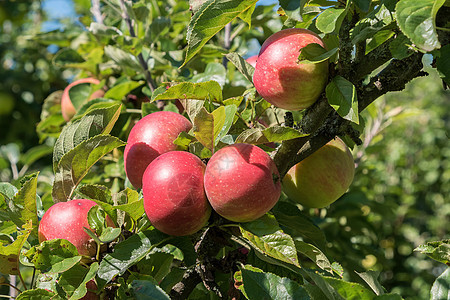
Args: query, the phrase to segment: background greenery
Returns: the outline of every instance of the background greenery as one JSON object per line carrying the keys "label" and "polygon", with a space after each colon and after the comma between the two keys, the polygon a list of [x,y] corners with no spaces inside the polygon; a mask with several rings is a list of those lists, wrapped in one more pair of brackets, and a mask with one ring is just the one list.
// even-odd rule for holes
{"label": "background greenery", "polygon": [[[442,88],[442,83],[435,71],[430,68],[430,76],[413,80],[403,92],[391,93],[378,100],[363,113],[366,126],[362,139],[365,144],[352,149],[358,166],[355,178],[348,194],[327,209],[307,211],[324,232],[328,242],[325,250],[328,257],[341,263],[344,269],[359,271],[374,270],[380,273],[380,281],[387,291],[398,293],[407,299],[427,299],[433,282],[447,267],[413,250],[425,242],[448,238],[448,226],[450,219],[450,148],[448,144],[450,123],[450,94]],[[55,48],[48,45],[67,46],[69,42],[61,39],[54,33],[55,39],[40,39],[38,34],[47,18],[39,1],[2,1],[0,5],[0,125],[0,182],[11,182],[19,187],[19,179],[24,175],[39,170],[38,194],[42,197],[45,208],[51,204],[52,164],[52,148],[56,137],[40,139],[35,129],[41,118],[41,109],[44,99],[53,92],[63,89],[74,75],[70,70],[61,68],[52,63]],[[257,40],[262,43],[262,35],[249,31],[231,47],[239,47],[244,54],[254,48]],[[74,37],[83,30],[81,25],[62,20],[68,35]],[[83,17],[89,13],[89,1],[78,0],[74,2],[78,14]],[[361,281],[356,273],[345,272],[346,280]],[[280,24],[270,24],[263,28],[268,31],[275,31],[280,28]],[[169,49],[175,45],[162,39],[160,47]],[[7,294],[7,287],[1,287],[0,294]],[[204,68],[201,62],[197,61],[198,69]],[[112,165],[109,174],[116,174]],[[182,25],[186,20],[178,20]]]}

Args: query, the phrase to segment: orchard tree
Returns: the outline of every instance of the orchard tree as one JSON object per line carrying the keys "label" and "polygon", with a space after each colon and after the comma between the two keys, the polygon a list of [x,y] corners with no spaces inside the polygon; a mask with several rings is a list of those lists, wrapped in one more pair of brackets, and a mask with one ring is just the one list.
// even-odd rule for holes
{"label": "orchard tree", "polygon": [[[34,41],[61,47],[51,59],[54,68],[73,72],[79,84],[51,93],[42,106],[41,118],[36,130],[41,142],[52,144],[54,178],[51,185],[41,185],[38,172],[22,176],[20,183],[0,183],[0,273],[18,276],[20,283],[1,282],[19,291],[16,299],[355,299],[402,299],[402,295],[392,293],[381,285],[376,271],[363,269],[354,262],[352,245],[359,240],[335,241],[326,238],[325,229],[347,222],[345,217],[318,224],[318,218],[340,202],[365,201],[363,195],[346,193],[352,179],[365,174],[354,170],[364,157],[364,151],[382,125],[370,121],[384,118],[382,111],[374,109],[381,96],[404,89],[415,78],[438,74],[444,91],[450,82],[449,3],[443,0],[320,0],[298,1],[281,0],[275,5],[266,5],[254,0],[171,0],[167,1],[75,0],[80,23],[62,30],[34,35]],[[450,241],[443,239],[422,244],[417,250],[444,264],[450,265]],[[429,292],[433,300],[449,298],[450,271],[448,267],[436,280]],[[61,201],[79,213],[62,212],[54,217]],[[332,257],[337,249],[348,249],[348,256]],[[254,68],[246,59],[256,54],[258,58]],[[366,121],[365,108],[370,108],[371,119]],[[259,53],[251,46],[256,44],[261,45]],[[349,149],[354,149],[354,162]]]}

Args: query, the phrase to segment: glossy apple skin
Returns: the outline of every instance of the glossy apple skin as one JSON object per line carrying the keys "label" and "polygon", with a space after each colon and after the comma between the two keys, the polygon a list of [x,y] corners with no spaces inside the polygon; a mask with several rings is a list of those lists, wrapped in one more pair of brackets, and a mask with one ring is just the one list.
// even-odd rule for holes
{"label": "glossy apple skin", "polygon": [[207,200],[204,190],[204,178],[205,164],[196,156],[188,152],[180,151],[174,151],[165,153],[158,157],[150,163],[145,172],[143,178],[143,186],[144,206],[146,214],[154,227],[163,232],[170,235],[179,236],[191,235],[201,229],[207,222],[211,213],[211,207]]}
{"label": "glossy apple skin", "polygon": [[267,213],[277,202],[280,196],[281,190],[281,185],[279,173],[273,161],[266,152],[256,146],[248,144],[234,144],[225,147],[217,151],[211,158],[207,165],[205,176],[205,190],[209,201],[216,212],[223,217],[229,220],[237,222],[247,222],[255,220]]}
{"label": "glossy apple skin", "polygon": [[[77,85],[85,83],[89,83],[95,85],[99,84],[101,82],[94,78],[85,78],[74,81],[70,84],[64,89],[63,94],[61,100],[61,110],[64,120],[67,122],[76,114],[76,110],[72,103],[72,102],[69,96],[69,90],[73,87]],[[105,93],[102,89],[94,91],[89,98],[90,100],[103,97]]]}
{"label": "glossy apple skin", "polygon": [[345,143],[341,139],[336,138],[325,145],[296,165],[289,170],[283,180],[283,189],[287,196],[301,204],[313,208],[322,208],[327,206],[335,201],[345,193],[353,181],[355,169],[352,155]]}
{"label": "glossy apple skin", "polygon": [[124,151],[124,162],[126,174],[132,185],[136,188],[142,188],[142,177],[146,168],[155,158],[164,153],[176,150],[177,146],[173,142],[182,131],[187,132],[192,128],[192,124],[182,115],[168,111],[159,111],[148,115],[141,119],[136,124],[131,130],[129,135],[127,144]]}
{"label": "glossy apple skin", "polygon": [[258,93],[267,101],[277,107],[288,110],[299,110],[304,109],[312,105],[318,98],[324,89],[328,78],[328,61],[315,64],[310,64],[298,63],[298,57],[302,48],[311,43],[316,43],[324,47],[326,47],[319,36],[313,32],[306,29],[294,28],[282,30],[270,36],[263,44],[259,54],[253,78],[253,82]]}
{"label": "glossy apple skin", "polygon": [[256,63],[258,58],[258,55],[253,55],[255,56],[252,56],[246,59],[247,62],[254,67],[256,67]]}
{"label": "glossy apple skin", "polygon": [[[88,223],[87,215],[90,208],[98,204],[92,200],[84,199],[75,199],[65,202],[60,202],[53,205],[46,211],[41,220],[39,225],[38,232],[39,242],[55,239],[65,239],[72,243],[77,249],[80,255],[95,256],[97,248],[96,244],[84,230],[83,227],[91,229]],[[112,221],[108,216],[107,219],[108,226],[115,227]]]}

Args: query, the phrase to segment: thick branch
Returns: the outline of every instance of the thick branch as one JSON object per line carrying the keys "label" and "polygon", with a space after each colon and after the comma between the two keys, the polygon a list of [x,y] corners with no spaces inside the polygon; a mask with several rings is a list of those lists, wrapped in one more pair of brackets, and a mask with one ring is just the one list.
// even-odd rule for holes
{"label": "thick branch", "polygon": [[[352,66],[355,78],[359,80],[365,76],[370,74],[374,70],[381,66],[392,58],[392,55],[389,48],[390,42],[395,38],[392,37],[378,47],[373,50],[363,57],[357,60]],[[363,44],[365,45],[365,40]],[[365,46],[364,50],[365,52]]]}
{"label": "thick branch", "polygon": [[358,91],[359,107],[360,112],[366,108],[371,103],[379,97],[391,91],[398,91],[403,90],[408,82],[417,77],[426,75],[428,74],[422,71],[423,65],[422,60],[423,53],[416,53],[402,60],[394,60],[379,74],[373,78],[368,85],[361,88]]}
{"label": "thick branch", "polygon": [[200,276],[194,268],[187,270],[182,279],[182,280],[175,285],[170,292],[170,298],[174,300],[176,300],[187,299],[189,295],[197,285],[199,283],[202,281]]}
{"label": "thick branch", "polygon": [[[333,110],[328,104],[324,97],[307,111],[302,121],[301,128],[312,135],[283,142],[278,150],[273,157],[282,178],[290,168],[320,148],[337,135],[347,132],[349,123],[341,118],[335,113],[329,113]],[[393,60],[388,67],[384,70],[378,76],[374,77],[368,85],[358,89],[359,111],[361,112],[371,103],[379,97],[391,91],[398,91],[404,89],[406,84],[416,77],[426,75],[422,70],[422,53],[416,53],[402,60]]]}

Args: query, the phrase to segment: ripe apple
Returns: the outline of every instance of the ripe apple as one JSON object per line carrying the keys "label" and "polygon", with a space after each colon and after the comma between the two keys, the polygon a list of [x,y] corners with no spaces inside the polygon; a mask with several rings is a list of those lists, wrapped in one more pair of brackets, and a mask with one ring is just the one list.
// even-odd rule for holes
{"label": "ripe apple", "polygon": [[101,297],[94,292],[92,291],[96,291],[98,288],[94,280],[91,280],[86,283],[86,287],[88,290],[85,296],[79,299],[82,300],[99,300],[100,298]]}
{"label": "ripe apple", "polygon": [[[76,110],[70,98],[69,94],[69,90],[73,87],[77,85],[85,83],[89,83],[95,85],[99,84],[101,82],[94,78],[84,78],[75,81],[68,85],[64,90],[61,100],[61,109],[63,117],[67,123],[76,113]],[[89,100],[97,98],[103,97],[105,93],[102,89],[95,91],[90,95]]]}
{"label": "ripe apple", "polygon": [[[65,239],[72,243],[77,249],[80,255],[93,256],[96,254],[96,244],[84,230],[83,227],[91,229],[88,222],[87,216],[89,209],[97,204],[96,202],[86,199],[75,199],[65,202],[60,202],[53,205],[46,211],[41,220],[39,225],[38,232],[39,242],[55,239]],[[108,216],[107,219],[108,226],[115,227],[113,222]]]}
{"label": "ripe apple", "polygon": [[303,205],[314,208],[322,208],[334,202],[345,193],[353,181],[355,169],[352,155],[345,143],[341,139],[336,138],[325,145],[290,169],[283,180],[283,189],[287,196],[292,199]]}
{"label": "ripe apple", "polygon": [[128,138],[128,142],[124,151],[124,162],[126,174],[132,185],[136,188],[142,188],[142,177],[147,166],[157,157],[163,153],[176,150],[176,146],[173,142],[182,131],[188,132],[192,128],[192,124],[182,115],[168,111],[159,111],[150,114],[139,120],[131,130]]}
{"label": "ripe apple", "polygon": [[182,151],[171,151],[161,155],[151,162],[145,171],[142,182],[143,186],[144,206],[146,214],[154,227],[167,234],[177,236],[183,236],[193,234],[202,228],[207,222],[211,213],[211,208],[207,200],[204,190],[204,177],[205,165],[198,157],[191,153]]}
{"label": "ripe apple", "polygon": [[277,107],[288,110],[299,110],[304,109],[312,105],[318,98],[324,88],[328,78],[328,62],[326,61],[314,64],[312,63],[301,63],[297,60],[302,48],[311,43],[316,43],[325,48],[325,46],[321,38],[316,34],[310,30],[298,28],[291,28],[282,30],[271,35],[263,44],[259,54],[253,78],[253,82],[258,93],[267,101]]}
{"label": "ripe apple", "polygon": [[281,184],[279,174],[275,164],[268,154],[260,148],[256,146],[248,144],[234,144],[225,147],[219,150],[212,156],[207,165],[205,175],[205,190],[209,201],[214,210],[220,215],[229,220],[237,222],[247,222],[255,220],[269,211],[277,202],[280,196],[281,190]]}
{"label": "ripe apple", "polygon": [[258,55],[253,55],[255,56],[252,56],[246,59],[247,62],[254,67],[256,66],[257,58],[258,60]]}

